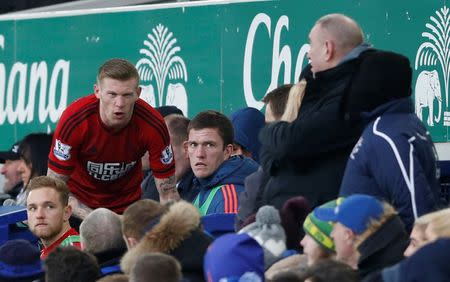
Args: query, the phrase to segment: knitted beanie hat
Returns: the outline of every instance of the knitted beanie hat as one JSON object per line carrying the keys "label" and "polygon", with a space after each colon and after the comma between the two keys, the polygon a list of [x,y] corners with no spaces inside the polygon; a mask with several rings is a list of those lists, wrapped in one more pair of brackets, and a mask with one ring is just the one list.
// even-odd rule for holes
{"label": "knitted beanie hat", "polygon": [[37,278],[43,275],[44,271],[43,270],[39,250],[29,242],[25,240],[9,240],[0,247],[0,279],[6,279],[9,281],[13,281],[24,278]]}
{"label": "knitted beanie hat", "polygon": [[[310,236],[321,246],[327,250],[335,252],[335,247],[334,242],[330,236],[333,228],[332,223],[330,222],[320,220],[315,216],[313,210],[307,217],[304,222],[303,227],[304,231]],[[337,206],[342,202],[344,198],[338,198],[338,199],[328,202],[320,206],[321,207],[333,208]]]}
{"label": "knitted beanie hat", "polygon": [[281,221],[278,210],[271,206],[263,206],[258,211],[256,215],[256,221],[243,228],[239,233],[246,233],[253,238],[263,247],[265,260],[265,266],[267,270],[270,266],[278,260],[279,260],[286,249],[286,237],[284,229],[281,225]]}

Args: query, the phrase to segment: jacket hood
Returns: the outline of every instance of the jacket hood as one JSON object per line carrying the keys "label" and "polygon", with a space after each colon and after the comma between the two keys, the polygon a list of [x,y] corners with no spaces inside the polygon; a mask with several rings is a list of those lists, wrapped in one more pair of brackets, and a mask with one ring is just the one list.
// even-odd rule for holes
{"label": "jacket hood", "polygon": [[407,114],[412,113],[414,113],[414,110],[411,98],[409,97],[405,97],[407,98],[402,98],[391,101],[379,106],[372,111],[370,112],[365,112],[361,113],[361,116],[366,123],[368,123],[373,120],[379,116],[386,114],[403,113]]}
{"label": "jacket hood", "polygon": [[200,228],[200,215],[197,209],[191,204],[184,201],[180,201],[173,204],[165,214],[161,217],[159,222],[150,230],[149,230],[135,247],[127,251],[121,261],[121,268],[124,273],[129,274],[132,266],[135,264],[140,255],[150,252],[159,252],[169,254],[175,250],[181,245],[183,241],[190,237],[193,232]]}
{"label": "jacket hood", "polygon": [[250,158],[242,156],[233,156],[224,162],[212,176],[205,178],[201,179],[197,178],[195,180],[198,185],[202,188],[208,189],[214,187],[224,184],[231,183],[244,186],[244,181],[247,176],[257,170],[259,166],[255,161]]}

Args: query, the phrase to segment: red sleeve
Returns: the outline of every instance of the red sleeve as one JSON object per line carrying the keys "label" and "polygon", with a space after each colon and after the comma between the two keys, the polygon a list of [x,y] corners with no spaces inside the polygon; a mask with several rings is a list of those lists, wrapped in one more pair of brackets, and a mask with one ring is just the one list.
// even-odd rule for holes
{"label": "red sleeve", "polygon": [[90,101],[91,95],[78,100],[69,106],[63,113],[58,123],[53,136],[52,146],[49,155],[49,160],[48,167],[52,170],[59,174],[70,175],[74,169],[77,159],[77,154],[82,135],[83,135],[83,122],[90,115],[94,114],[98,106],[94,103],[86,103]]}
{"label": "red sleeve", "polygon": [[167,178],[171,176],[175,173],[175,163],[169,135],[165,122],[161,115],[154,109],[145,102],[139,99],[135,106],[136,114],[140,118],[144,125],[145,130],[143,130],[144,138],[149,155],[150,166],[154,176],[157,178]]}

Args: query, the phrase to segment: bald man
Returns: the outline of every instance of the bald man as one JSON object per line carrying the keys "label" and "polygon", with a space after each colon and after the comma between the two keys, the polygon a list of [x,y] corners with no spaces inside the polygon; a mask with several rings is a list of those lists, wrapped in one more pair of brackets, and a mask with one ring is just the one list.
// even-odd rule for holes
{"label": "bald man", "polygon": [[360,54],[370,48],[363,41],[363,32],[357,23],[347,16],[340,14],[329,14],[319,19],[314,25],[309,33],[310,49],[308,55],[310,63],[303,71],[300,78],[306,80],[305,94],[297,118],[291,122],[282,121],[266,125],[259,134],[262,145],[261,162],[264,170],[270,174],[270,179],[265,187],[262,204],[269,204],[281,209],[285,201],[294,196],[305,196],[313,207],[320,205],[337,197],[346,162],[353,146],[357,141],[362,131],[362,126],[358,123],[350,125],[341,112],[341,105],[353,74],[357,69]]}

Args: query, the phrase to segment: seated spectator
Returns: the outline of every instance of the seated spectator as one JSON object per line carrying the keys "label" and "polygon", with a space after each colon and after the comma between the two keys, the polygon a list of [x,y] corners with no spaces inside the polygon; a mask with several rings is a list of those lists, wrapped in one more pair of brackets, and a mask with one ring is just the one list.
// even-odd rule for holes
{"label": "seated spectator", "polygon": [[83,251],[85,251],[95,256],[101,269],[102,275],[110,275],[116,273],[120,273],[120,260],[127,248],[122,234],[121,225],[121,221],[118,215],[112,211],[104,208],[99,208],[92,211],[83,221],[80,226],[80,238]]}
{"label": "seated spectator", "polygon": [[158,218],[166,211],[167,207],[163,205],[156,201],[148,199],[142,199],[130,205],[124,212],[122,218],[122,233],[126,243],[128,250],[136,246],[145,234],[147,230],[146,225],[151,222],[156,218]]}
{"label": "seated spectator", "polygon": [[263,206],[258,211],[256,215],[256,221],[246,226],[239,231],[239,233],[245,233],[252,237],[260,244],[264,251],[265,265],[265,269],[267,269],[277,261],[282,258],[282,254],[286,251],[286,236],[283,228],[281,225],[281,221],[278,210],[271,206]]}
{"label": "seated spectator", "polygon": [[356,271],[346,264],[330,259],[325,259],[318,262],[312,266],[301,275],[300,274],[301,280],[299,281],[318,282],[328,281],[331,282],[359,282],[360,280]]}
{"label": "seated spectator", "polygon": [[181,265],[174,257],[161,253],[149,253],[140,256],[137,260],[136,264],[132,267],[129,280],[131,282],[180,282],[182,277],[181,269]]}
{"label": "seated spectator", "polygon": [[[244,221],[250,216],[254,216],[259,208],[262,206],[262,196],[264,187],[269,179],[269,175],[260,166],[257,171],[249,175],[245,180],[244,184],[245,188],[239,198],[239,207],[236,219],[235,226],[236,231],[240,230],[243,226]],[[266,104],[265,117],[265,123],[279,121],[285,110],[288,97],[292,84],[287,84],[279,87],[266,94],[262,100]]]}
{"label": "seated spectator", "polygon": [[45,133],[33,133],[26,136],[20,143],[18,151],[20,155],[21,162],[17,169],[20,174],[24,186],[17,196],[15,203],[10,203],[10,205],[16,204],[17,205],[25,205],[27,196],[27,186],[32,178],[38,176],[47,175],[48,156],[51,146],[52,135]]}
{"label": "seated spectator", "polygon": [[[431,238],[443,237],[450,237],[450,222],[447,221],[450,216],[450,208],[441,210],[426,214],[420,217],[415,221],[413,229],[410,235],[410,243],[404,254],[407,258],[410,256],[423,246],[431,242]],[[426,231],[428,226],[433,220],[433,228],[428,229],[429,233],[427,237]]]}
{"label": "seated spectator", "polygon": [[409,282],[422,281],[445,282],[450,280],[450,268],[447,266],[450,259],[450,239],[446,239],[440,239],[423,247],[410,257],[395,265],[384,269],[380,272],[375,273],[363,281],[367,282],[372,281],[395,282]]}
{"label": "seated spectator", "polygon": [[246,107],[238,110],[234,112],[230,115],[230,120],[233,126],[234,130],[233,155],[242,155],[251,158],[257,162],[259,162],[259,150],[261,145],[258,139],[259,132],[265,123],[264,119],[264,115],[258,110],[250,107]]}
{"label": "seated spectator", "polygon": [[411,88],[412,72],[408,58],[399,54],[380,50],[364,53],[360,68],[354,77],[344,111],[351,118],[360,120],[359,114],[363,115],[366,126],[362,135],[349,157],[340,189],[340,196],[347,196],[353,194],[366,194],[378,197],[390,203],[399,213],[409,234],[416,218],[437,209],[441,206],[439,195],[440,189],[436,168],[437,164],[434,145],[427,130],[415,113],[411,98]]}
{"label": "seated spectator", "polygon": [[0,169],[0,173],[3,175],[5,180],[3,188],[3,192],[0,196],[0,204],[6,199],[10,199],[15,200],[17,196],[23,187],[23,183],[22,181],[20,171],[19,173],[18,168],[21,162],[20,158],[20,154],[18,152],[20,142],[14,143],[9,151],[0,152],[0,164],[2,164]]}
{"label": "seated spectator", "polygon": [[57,246],[75,246],[81,249],[79,234],[70,226],[69,221],[72,211],[72,209],[68,202],[69,196],[69,191],[67,186],[63,181],[46,176],[40,176],[32,179],[27,186],[29,193],[27,199],[27,214],[29,229],[35,236],[39,238],[42,245],[41,254],[41,259],[45,259]]}
{"label": "seated spectator", "polygon": [[296,196],[286,201],[280,211],[280,215],[283,227],[286,233],[286,245],[288,249],[300,251],[302,249],[299,243],[303,238],[304,236],[303,224],[306,218],[311,211],[310,206],[308,202],[304,197],[300,196]]}
{"label": "seated spectator", "polygon": [[0,246],[0,282],[25,282],[40,281],[40,279],[44,278],[44,272],[40,258],[39,250],[29,242],[25,240],[10,240]]}
{"label": "seated spectator", "polygon": [[361,277],[364,277],[371,273],[396,263],[403,259],[403,255],[408,243],[408,236],[405,230],[402,222],[392,206],[371,196],[356,194],[347,198],[336,208],[329,208],[321,207],[314,210],[314,215],[319,219],[323,221],[330,221],[334,222],[333,230],[331,234],[335,244],[337,260],[341,261],[350,265],[353,269],[357,269]]}
{"label": "seated spectator", "polygon": [[[194,175],[191,168],[184,143],[188,138],[187,130],[190,120],[182,115],[176,114],[168,114],[164,119],[168,129],[175,161],[175,176],[177,189],[181,198],[189,202],[193,201],[199,190],[194,189],[193,181]],[[159,202],[159,194],[156,188],[151,171],[142,183],[143,194],[143,198],[151,199]]]}
{"label": "seated spectator", "polygon": [[264,281],[264,252],[259,243],[247,234],[226,234],[216,239],[209,248],[204,261],[204,279],[209,282],[230,281]]}
{"label": "seated spectator", "polygon": [[[305,235],[301,242],[301,244],[303,247],[304,254],[307,256],[308,260],[307,259],[308,266],[312,266],[317,262],[324,259],[331,258],[335,257],[335,245],[333,240],[331,237],[331,233],[333,228],[332,224],[328,221],[322,221],[316,217],[314,211],[308,215],[303,224],[303,228],[305,232]],[[335,208],[343,202],[343,197],[338,199],[322,205],[317,208]]]}
{"label": "seated spectator", "polygon": [[186,144],[192,170],[195,176],[194,182],[199,193],[193,202],[195,206],[199,208],[201,215],[220,213],[237,213],[238,209],[238,198],[244,187],[244,181],[247,176],[257,170],[258,164],[251,159],[241,156],[235,156],[231,157],[233,150],[233,142],[234,136],[232,124],[227,117],[220,113],[215,111],[206,111],[200,113],[189,123],[188,132],[188,140]]}
{"label": "seated spectator", "polygon": [[[212,239],[201,230],[200,225],[200,215],[197,209],[191,204],[184,201],[181,201],[171,204],[166,211],[157,213],[153,212],[153,217],[146,216],[148,221],[140,221],[137,230],[127,230],[133,226],[137,226],[128,222],[131,212],[128,212],[129,209],[136,210],[134,204],[130,205],[124,213],[123,220],[123,234],[129,239],[131,233],[137,236],[143,233],[142,237],[137,237],[133,240],[136,244],[128,250],[122,259],[121,264],[122,271],[126,274],[130,273],[139,256],[148,253],[155,252],[159,252],[171,255],[179,261],[182,267],[183,277],[191,281],[203,281],[203,258]],[[154,201],[147,200],[151,205],[160,204]],[[135,218],[130,220],[135,223]]]}
{"label": "seated spectator", "polygon": [[59,247],[51,253],[45,261],[45,282],[94,282],[100,277],[100,269],[94,256],[71,246],[67,246],[65,247]]}

